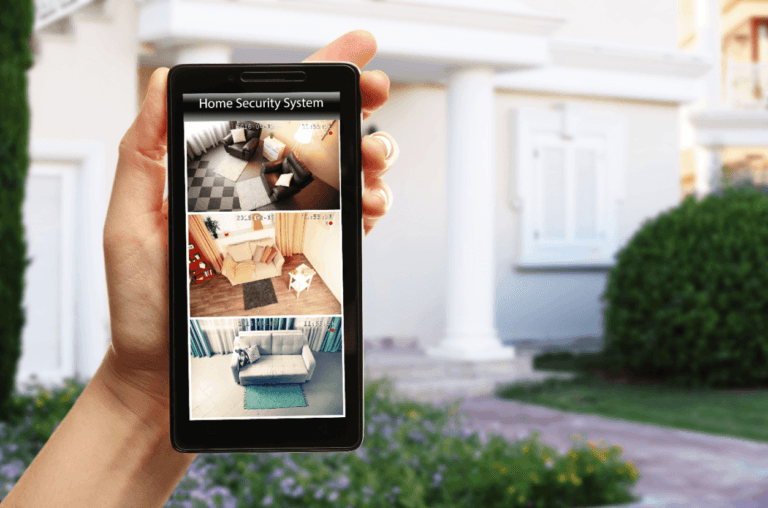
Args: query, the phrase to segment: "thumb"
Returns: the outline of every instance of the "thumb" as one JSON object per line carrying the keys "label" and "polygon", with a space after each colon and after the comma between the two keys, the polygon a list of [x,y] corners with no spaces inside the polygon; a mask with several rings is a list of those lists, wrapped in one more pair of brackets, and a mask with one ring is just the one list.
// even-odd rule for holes
{"label": "thumb", "polygon": [[150,212],[161,211],[165,181],[165,165],[164,158],[167,152],[166,123],[166,93],[168,68],[159,68],[151,76],[146,95],[139,114],[120,142],[119,157],[110,202],[108,215],[115,215],[119,217],[134,217]]}

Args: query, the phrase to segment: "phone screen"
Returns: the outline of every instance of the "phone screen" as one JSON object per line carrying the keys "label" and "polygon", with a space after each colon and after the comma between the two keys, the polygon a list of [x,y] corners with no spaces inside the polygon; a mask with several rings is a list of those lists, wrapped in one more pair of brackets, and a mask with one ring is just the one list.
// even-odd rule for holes
{"label": "phone screen", "polygon": [[189,420],[317,418],[345,417],[344,347],[342,318],[344,314],[342,240],[340,141],[340,105],[338,92],[307,92],[299,93],[200,93],[183,95],[183,120],[186,172],[186,217],[188,245]]}

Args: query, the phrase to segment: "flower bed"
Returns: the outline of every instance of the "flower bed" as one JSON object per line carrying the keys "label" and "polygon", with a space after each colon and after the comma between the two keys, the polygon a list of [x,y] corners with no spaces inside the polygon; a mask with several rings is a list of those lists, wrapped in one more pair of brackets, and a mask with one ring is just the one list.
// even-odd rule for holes
{"label": "flower bed", "polygon": [[[573,448],[563,455],[540,441],[537,436],[513,444],[498,436],[481,436],[466,427],[466,418],[459,414],[457,405],[442,408],[392,398],[389,383],[382,381],[366,385],[366,432],[363,447],[351,453],[288,454],[290,453],[199,455],[170,498],[166,506],[191,508],[256,506],[379,507],[387,506],[410,507],[554,507],[593,506],[631,502],[630,488],[637,481],[638,472],[630,462],[621,461],[621,448],[576,441]],[[72,383],[50,394],[40,389],[36,397],[16,398],[17,411],[0,430],[0,496],[4,496],[31,461],[64,414],[63,403],[71,404],[81,388]]]}

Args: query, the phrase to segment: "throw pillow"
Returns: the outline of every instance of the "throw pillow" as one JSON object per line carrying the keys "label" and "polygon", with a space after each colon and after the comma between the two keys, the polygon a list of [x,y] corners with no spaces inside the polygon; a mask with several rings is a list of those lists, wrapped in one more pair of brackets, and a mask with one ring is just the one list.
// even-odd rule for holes
{"label": "throw pillow", "polygon": [[238,263],[249,261],[251,261],[252,253],[250,247],[248,243],[240,243],[242,244],[230,245],[228,249],[228,253],[232,256],[233,260]]}
{"label": "throw pillow", "polygon": [[274,248],[270,246],[266,246],[265,249],[261,259],[261,262],[265,263],[267,262],[266,260],[267,258],[270,254],[273,249]]}
{"label": "throw pillow", "polygon": [[239,357],[239,366],[241,367],[248,363],[249,363],[249,357],[247,351],[246,351],[242,349],[237,350]]}
{"label": "throw pillow", "polygon": [[270,254],[267,258],[266,261],[266,263],[271,263],[278,253],[278,251],[276,247],[274,248],[273,248]]}
{"label": "throw pillow", "polygon": [[289,174],[284,174],[279,177],[275,185],[278,186],[289,187],[293,174],[291,173],[287,173]]}
{"label": "throw pillow", "polygon": [[254,345],[247,348],[247,352],[249,360],[252,363],[256,362],[260,357],[260,354],[257,345]]}
{"label": "throw pillow", "polygon": [[234,129],[231,131],[233,135],[233,142],[235,143],[239,143],[247,141],[246,140],[245,131],[244,127],[239,129]]}
{"label": "throw pillow", "polygon": [[257,246],[255,247],[254,248],[254,252],[252,258],[253,262],[260,262],[264,252],[265,248],[264,246]]}

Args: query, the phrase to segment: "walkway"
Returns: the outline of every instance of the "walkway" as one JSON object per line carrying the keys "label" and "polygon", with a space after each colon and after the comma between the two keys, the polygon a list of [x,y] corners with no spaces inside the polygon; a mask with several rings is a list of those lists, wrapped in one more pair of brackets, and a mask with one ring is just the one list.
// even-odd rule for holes
{"label": "walkway", "polygon": [[641,477],[634,489],[635,494],[643,497],[642,501],[623,508],[768,508],[768,444],[659,427],[573,413],[498,399],[492,396],[494,386],[503,382],[541,379],[545,374],[531,370],[530,363],[532,352],[519,349],[518,357],[506,366],[493,362],[479,365],[468,362],[441,362],[428,357],[416,347],[371,347],[366,343],[365,356],[366,380],[385,375],[395,379],[395,389],[414,398],[436,402],[465,397],[461,408],[470,418],[470,427],[480,432],[500,434],[511,440],[526,439],[532,431],[539,432],[543,441],[563,452],[572,446],[570,435],[581,434],[587,441],[604,439],[610,444],[620,444],[624,450],[624,457],[638,465]]}

